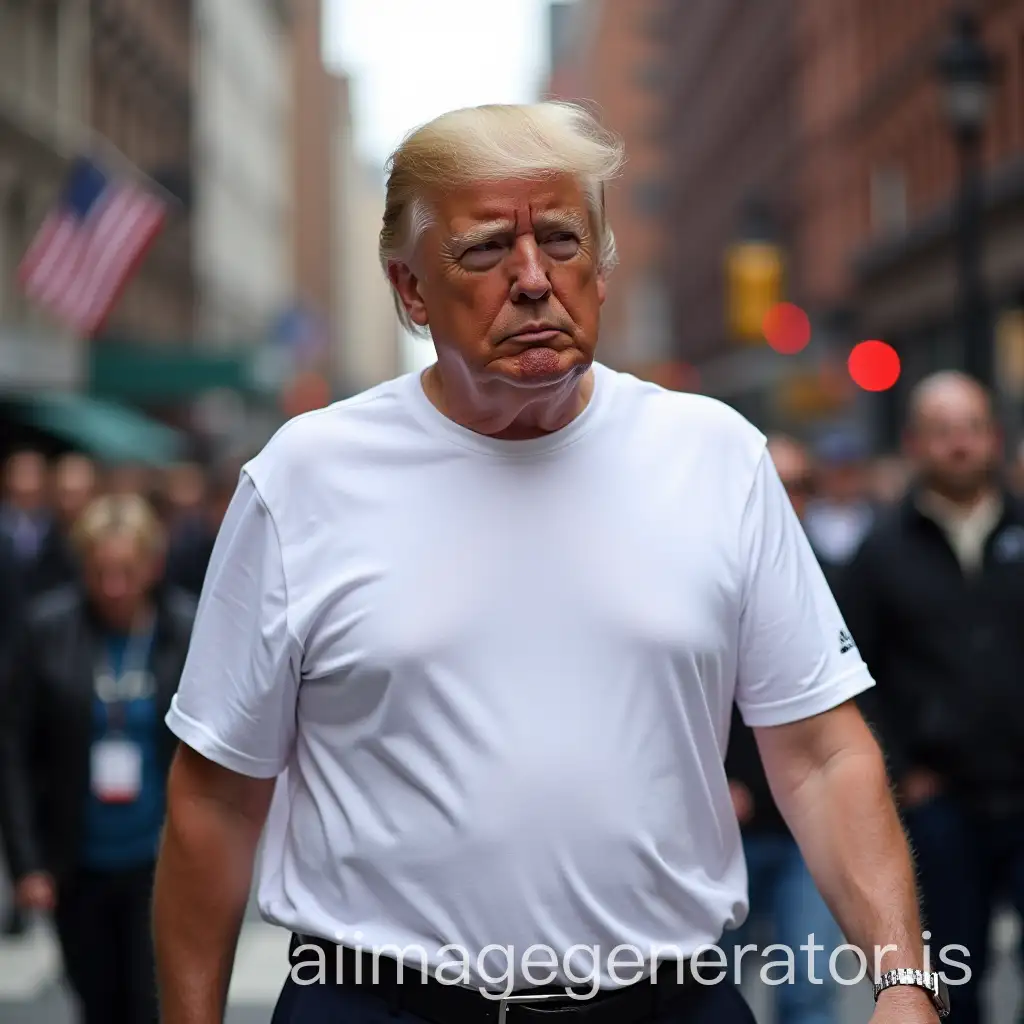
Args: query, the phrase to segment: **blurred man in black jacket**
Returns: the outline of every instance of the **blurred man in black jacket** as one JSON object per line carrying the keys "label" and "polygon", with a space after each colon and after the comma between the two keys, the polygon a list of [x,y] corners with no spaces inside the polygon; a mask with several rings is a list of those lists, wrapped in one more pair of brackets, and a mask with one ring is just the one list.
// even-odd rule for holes
{"label": "blurred man in black jacket", "polygon": [[[796,844],[772,797],[752,730],[746,726],[734,708],[726,766],[735,808],[742,828],[749,881],[750,912],[746,923],[728,939],[731,947],[755,943],[757,926],[769,923],[774,933],[769,941],[782,944],[792,951],[795,958],[793,983],[778,985],[777,1024],[829,1024],[837,1019],[837,986],[829,974],[829,956],[843,941],[841,933],[817,889]],[[798,516],[802,518],[813,484],[811,463],[804,448],[787,436],[770,437],[768,448]],[[748,973],[778,959],[777,950],[761,963],[749,953],[741,960]],[[833,590],[838,567],[824,563],[819,554],[819,561]],[[778,980],[779,969],[772,969],[769,980]],[[818,948],[808,951],[809,943]]]}
{"label": "blurred man in black jacket", "polygon": [[[874,528],[851,565],[844,587],[844,611],[851,632],[878,685],[863,706],[881,736],[917,857],[933,970],[946,970],[942,947],[961,946],[949,953],[956,966],[947,976],[952,1003],[951,1019],[960,1024],[978,1024],[980,983],[987,967],[989,930],[995,901],[1006,898],[1024,912],[1024,506],[998,480],[1002,442],[987,393],[974,381],[955,373],[941,373],[923,381],[912,396],[906,439],[917,477],[907,498]],[[970,980],[964,985],[963,946],[969,951]]]}

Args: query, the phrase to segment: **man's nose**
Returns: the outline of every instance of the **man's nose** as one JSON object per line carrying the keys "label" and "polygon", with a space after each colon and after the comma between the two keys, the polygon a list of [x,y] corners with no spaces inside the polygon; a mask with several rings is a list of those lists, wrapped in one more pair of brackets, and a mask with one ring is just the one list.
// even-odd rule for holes
{"label": "man's nose", "polygon": [[544,261],[543,255],[535,240],[529,237],[521,237],[516,247],[516,259],[514,265],[514,278],[512,288],[512,301],[537,301],[544,298],[550,291],[551,287]]}

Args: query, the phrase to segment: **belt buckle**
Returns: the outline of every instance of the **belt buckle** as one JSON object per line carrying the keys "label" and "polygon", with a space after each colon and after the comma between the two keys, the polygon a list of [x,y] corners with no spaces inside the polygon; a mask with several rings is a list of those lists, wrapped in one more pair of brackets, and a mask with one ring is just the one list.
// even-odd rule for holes
{"label": "belt buckle", "polygon": [[512,995],[500,998],[499,1002],[497,1024],[507,1024],[510,1004],[519,1004],[534,1003],[557,999],[563,999],[568,998],[567,994],[554,992],[552,993]]}

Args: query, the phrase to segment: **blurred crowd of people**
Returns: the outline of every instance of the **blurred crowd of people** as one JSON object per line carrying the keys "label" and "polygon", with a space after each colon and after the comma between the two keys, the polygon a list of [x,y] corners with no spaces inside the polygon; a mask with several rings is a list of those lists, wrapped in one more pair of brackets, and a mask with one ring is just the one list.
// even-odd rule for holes
{"label": "blurred crowd of people", "polygon": [[[148,909],[172,743],[162,721],[186,656],[195,606],[220,523],[237,484],[241,462],[206,470],[189,464],[158,472],[137,466],[101,467],[82,455],[68,454],[51,463],[35,451],[16,451],[6,461],[0,510],[0,654],[4,682],[0,710],[0,826],[15,898],[4,931],[17,936],[33,911],[53,915],[69,981],[80,999],[86,1024],[156,1022]],[[943,946],[968,948],[973,981],[953,988],[954,1020],[974,1024],[982,1019],[977,986],[986,968],[990,920],[1000,902],[1024,911],[1024,706],[1018,690],[1024,667],[1024,458],[1009,461],[986,391],[960,374],[940,374],[919,384],[909,408],[903,452],[876,459],[854,435],[834,433],[812,448],[791,437],[772,436],[769,451],[849,626],[834,641],[845,649],[858,646],[878,684],[862,705],[882,742],[918,862],[934,967]],[[778,986],[778,1024],[826,1024],[837,1020],[836,985],[829,977],[827,954],[843,940],[771,798],[754,736],[736,714],[726,763],[736,811],[744,832],[752,911],[736,942],[769,937],[796,950],[812,936],[827,951],[815,984],[801,967],[794,984]]]}
{"label": "blurred crowd of people", "polygon": [[[951,371],[926,378],[910,397],[902,456],[870,461],[854,438],[833,435],[814,451],[785,436],[769,439],[774,461],[848,625],[836,640],[842,650],[858,648],[877,682],[860,703],[883,748],[917,864],[930,964],[951,982],[952,1020],[974,1024],[987,1019],[980,993],[988,965],[992,918],[1001,905],[1024,914],[1024,706],[1020,691],[1024,661],[1024,458],[1005,455],[1007,447],[988,394],[975,381]],[[813,975],[800,963],[793,983],[778,987],[778,1024],[829,1024],[838,1020],[837,985],[829,970],[828,955],[843,940],[772,800],[753,734],[735,713],[726,767],[744,837],[750,884],[751,914],[735,940],[743,944],[766,930],[794,952],[816,942],[825,952]]]}
{"label": "blurred crowd of people", "polygon": [[16,451],[5,461],[0,519],[0,830],[12,890],[4,931],[10,938],[25,934],[32,914],[49,914],[55,926],[67,978],[80,1004],[84,1024],[155,1024],[158,1019],[150,922],[150,897],[165,808],[166,781],[175,745],[164,721],[187,655],[196,605],[217,532],[238,480],[240,463],[205,469],[185,464],[160,473],[138,466],[101,467],[82,455],[68,453],[51,464],[37,451]]}

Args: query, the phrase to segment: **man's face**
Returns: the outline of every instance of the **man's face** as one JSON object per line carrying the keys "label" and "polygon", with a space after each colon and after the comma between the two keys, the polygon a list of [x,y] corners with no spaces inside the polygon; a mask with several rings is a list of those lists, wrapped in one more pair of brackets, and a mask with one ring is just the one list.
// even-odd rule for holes
{"label": "man's face", "polygon": [[65,527],[70,527],[81,514],[94,496],[96,488],[96,477],[95,470],[91,462],[80,457],[72,456],[61,461],[54,474],[54,502],[58,516]]}
{"label": "man's face", "polygon": [[5,484],[6,498],[15,507],[24,512],[34,512],[45,505],[47,494],[47,468],[45,460],[38,454],[30,452],[19,452],[12,456],[7,464]]}
{"label": "man's face", "polygon": [[597,267],[597,249],[582,190],[570,175],[535,181],[514,180],[481,184],[449,193],[434,204],[435,222],[425,233],[410,272],[399,272],[398,284],[414,322],[430,328],[441,365],[454,366],[480,383],[497,382],[522,388],[553,387],[586,371],[593,359],[606,283]]}
{"label": "man's face", "polygon": [[972,389],[951,387],[932,395],[922,402],[908,439],[910,452],[916,463],[923,482],[954,498],[968,498],[979,491],[991,478],[999,456],[999,435],[984,396]]}

